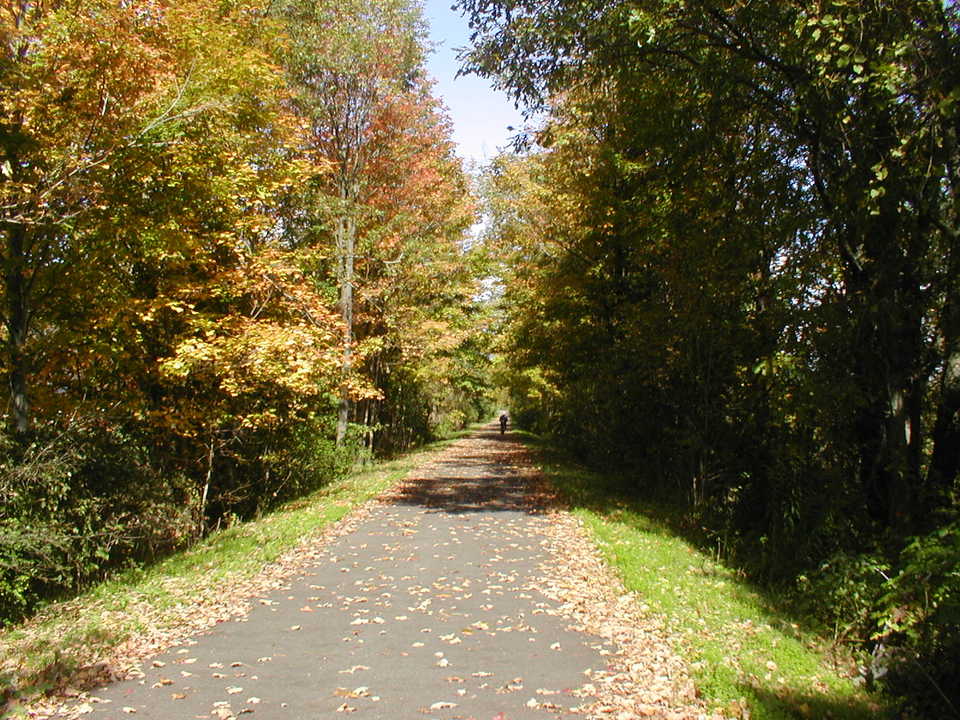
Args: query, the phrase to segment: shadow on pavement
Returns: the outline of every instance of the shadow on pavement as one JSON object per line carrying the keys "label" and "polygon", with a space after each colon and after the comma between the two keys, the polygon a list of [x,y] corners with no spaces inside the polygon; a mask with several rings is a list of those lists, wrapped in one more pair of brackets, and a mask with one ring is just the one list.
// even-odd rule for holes
{"label": "shadow on pavement", "polygon": [[453,446],[454,453],[427,466],[400,487],[389,500],[399,504],[423,507],[433,510],[459,514],[474,512],[520,512],[528,514],[541,514],[544,508],[534,501],[531,478],[519,468],[523,446],[511,439],[509,432],[501,434],[498,426],[492,425]]}

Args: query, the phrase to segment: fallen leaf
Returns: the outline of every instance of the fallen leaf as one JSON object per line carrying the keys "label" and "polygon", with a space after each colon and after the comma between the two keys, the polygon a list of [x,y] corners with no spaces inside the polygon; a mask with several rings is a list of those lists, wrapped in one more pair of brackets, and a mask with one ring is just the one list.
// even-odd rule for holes
{"label": "fallen leaf", "polygon": [[356,665],[347,670],[343,670],[339,671],[339,674],[353,674],[358,671],[367,670],[371,669],[367,666],[363,665]]}

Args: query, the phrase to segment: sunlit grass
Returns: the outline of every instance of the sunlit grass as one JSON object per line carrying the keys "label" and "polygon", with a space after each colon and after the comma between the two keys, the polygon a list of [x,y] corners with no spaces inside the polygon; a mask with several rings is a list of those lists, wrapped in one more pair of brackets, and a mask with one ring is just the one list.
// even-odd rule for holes
{"label": "sunlit grass", "polygon": [[753,720],[791,718],[875,718],[883,709],[825,654],[826,641],[755,590],[742,576],[720,564],[675,531],[677,518],[674,510],[642,499],[628,499],[615,492],[616,479],[592,473],[541,448],[541,467],[575,513],[591,531],[608,562],[618,571],[627,589],[636,592],[641,602],[663,615],[674,636],[677,650],[688,662],[699,694],[714,709]]}
{"label": "sunlit grass", "polygon": [[380,463],[328,484],[311,495],[292,502],[259,519],[214,533],[188,550],[173,555],[150,566],[127,570],[72,600],[50,604],[27,622],[0,630],[0,711],[2,715],[4,694],[35,695],[75,681],[77,671],[109,656],[121,644],[137,637],[169,631],[174,634],[183,621],[185,609],[211,603],[228,588],[247,583],[284,554],[337,521],[359,505],[396,483],[421,461],[424,453],[441,447],[470,431],[465,431],[389,462]]}

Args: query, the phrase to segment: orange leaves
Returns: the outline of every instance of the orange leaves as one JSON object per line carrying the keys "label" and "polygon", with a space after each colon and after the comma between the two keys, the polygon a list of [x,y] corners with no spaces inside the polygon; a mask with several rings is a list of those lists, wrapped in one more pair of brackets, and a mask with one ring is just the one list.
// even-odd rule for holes
{"label": "orange leaves", "polygon": [[[226,268],[204,282],[185,284],[178,289],[179,298],[158,299],[141,317],[154,320],[173,313],[184,329],[170,354],[157,363],[162,380],[173,387],[204,387],[204,393],[196,397],[195,422],[179,423],[176,430],[181,436],[204,417],[216,417],[242,431],[272,428],[284,422],[279,406],[286,412],[308,412],[339,392],[344,386],[354,399],[379,399],[379,391],[357,372],[344,378],[341,352],[342,322],[336,308],[302,269],[316,260],[309,250],[296,253],[267,248],[256,255],[240,254],[234,267]],[[358,343],[355,356],[361,359],[378,348],[378,342]],[[211,305],[211,290],[217,301]]]}

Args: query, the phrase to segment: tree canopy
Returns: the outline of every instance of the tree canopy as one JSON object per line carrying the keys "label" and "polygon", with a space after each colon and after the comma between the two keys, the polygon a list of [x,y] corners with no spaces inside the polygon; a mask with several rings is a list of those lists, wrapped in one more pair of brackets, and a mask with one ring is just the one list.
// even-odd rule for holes
{"label": "tree canopy", "polygon": [[3,321],[1,371],[10,388],[0,453],[0,622],[27,612],[41,598],[79,587],[119,564],[146,559],[321,485],[365,455],[397,451],[483,415],[489,391],[475,337],[483,315],[474,300],[482,263],[465,248],[475,209],[467,178],[453,151],[448,120],[424,72],[426,48],[420,6],[406,1],[175,2],[121,3],[110,0],[5,3],[0,9],[0,315]]}
{"label": "tree canopy", "polygon": [[[920,714],[955,714],[960,632],[958,481],[960,466],[960,6],[948,0],[774,2],[763,0],[458,0],[474,31],[464,70],[489,77],[525,108],[530,122],[515,152],[493,160],[475,185],[454,153],[450,122],[423,69],[427,47],[421,8],[414,0],[51,0],[0,3],[0,370],[9,388],[0,446],[0,622],[23,616],[39,603],[311,490],[366,456],[393,452],[490,413],[494,376],[508,387],[512,417],[623,477],[623,491],[674,503],[697,538],[761,583],[806,601],[864,656],[886,647],[884,684]],[[487,219],[482,242],[468,241],[482,202]]]}
{"label": "tree canopy", "polygon": [[918,547],[943,547],[956,564],[960,410],[957,381],[958,131],[960,7],[946,2],[716,2],[708,0],[618,2],[462,0],[475,32],[467,66],[495,80],[543,122],[526,136],[527,155],[495,161],[485,180],[493,219],[490,237],[504,255],[506,332],[502,341],[515,413],[595,462],[629,469],[629,490],[676,498],[730,560],[772,583],[819,576],[826,587],[848,572],[868,607],[851,637],[871,648],[878,640],[920,652],[929,681],[905,661],[896,680],[937,705],[956,670],[958,589],[956,578],[939,565],[919,584]]}

